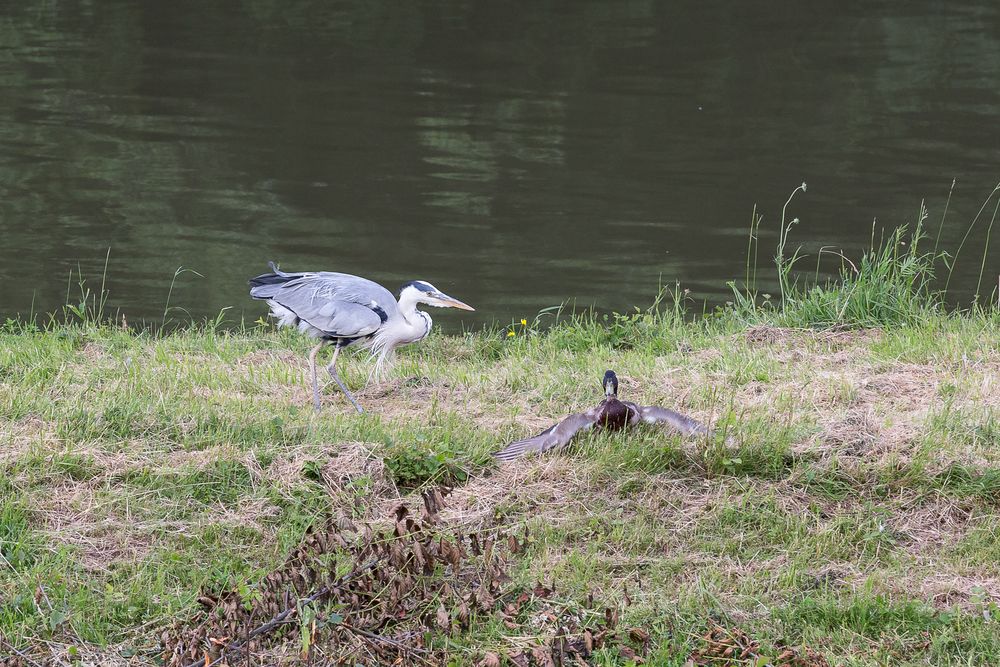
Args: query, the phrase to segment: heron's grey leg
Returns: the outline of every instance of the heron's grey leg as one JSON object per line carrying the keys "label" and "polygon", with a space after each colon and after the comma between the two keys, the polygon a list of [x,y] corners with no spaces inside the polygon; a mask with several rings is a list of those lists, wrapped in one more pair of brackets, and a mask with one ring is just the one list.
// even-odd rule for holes
{"label": "heron's grey leg", "polygon": [[336,346],[334,355],[327,369],[331,377],[338,385],[359,413],[364,413],[363,409],[357,402],[346,386],[339,377],[339,376],[336,370],[336,362],[338,358],[341,346]]}
{"label": "heron's grey leg", "polygon": [[320,350],[327,342],[320,342],[311,352],[309,356],[313,390],[314,406],[316,411],[320,411],[321,407],[319,391],[317,379],[316,356]]}

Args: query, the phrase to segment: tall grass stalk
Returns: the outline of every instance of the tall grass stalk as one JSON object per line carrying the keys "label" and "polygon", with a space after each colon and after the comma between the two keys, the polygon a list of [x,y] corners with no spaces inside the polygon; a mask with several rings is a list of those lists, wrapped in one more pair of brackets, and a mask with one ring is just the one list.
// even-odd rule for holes
{"label": "tall grass stalk", "polygon": [[[758,261],[759,236],[758,233],[759,227],[763,217],[757,213],[757,204],[755,203],[752,211],[745,267],[745,284],[756,292],[756,276]],[[751,252],[754,257],[751,262]]]}
{"label": "tall grass stalk", "polygon": [[940,241],[944,226],[946,221],[946,217],[950,206],[950,203],[957,179],[953,179],[945,203],[935,242],[934,251],[935,255],[938,251],[940,246]]}
{"label": "tall grass stalk", "polygon": [[757,307],[757,274],[759,243],[759,228],[764,216],[759,214],[755,202],[751,216],[745,265],[745,274],[743,288],[739,289],[733,280],[727,283],[733,293],[735,309],[739,312],[753,313]]}
{"label": "tall grass stalk", "polygon": [[[75,303],[71,303],[71,295],[73,279],[73,273],[72,268],[68,275],[66,296],[63,308],[64,319],[69,320],[76,317],[81,324],[97,324],[105,321],[105,310],[109,294],[106,283],[110,257],[110,247],[107,251],[101,279],[101,285],[98,293],[94,294],[88,286],[81,267],[77,265],[77,287],[79,291],[79,298]],[[55,317],[55,313],[50,317]]]}
{"label": "tall grass stalk", "polygon": [[193,269],[187,268],[180,266],[175,271],[170,283],[161,321],[161,331],[165,330],[169,311],[176,309],[187,313],[186,310],[180,307],[172,307],[170,304],[173,290],[178,277],[186,273],[191,273],[200,277],[204,278],[204,276]]}
{"label": "tall grass stalk", "polygon": [[789,281],[789,277],[795,264],[801,257],[800,253],[801,249],[797,247],[791,258],[786,260],[785,251],[790,229],[800,221],[797,217],[787,222],[787,209],[794,197],[799,191],[806,192],[808,186],[804,181],[800,186],[794,189],[783,206],[775,261],[778,272],[779,288],[783,309],[788,304],[791,293],[791,285]]}
{"label": "tall grass stalk", "polygon": [[996,220],[997,216],[1000,211],[1000,200],[999,198],[987,229],[986,236],[983,246],[983,254],[973,302],[978,303],[980,297],[980,293],[989,249],[992,230]]}
{"label": "tall grass stalk", "polygon": [[984,201],[976,215],[971,222],[967,230],[953,256],[949,260],[945,258],[946,267],[948,268],[948,274],[943,291],[945,296],[947,295],[954,269],[957,263],[958,258],[971,233],[975,227],[979,219],[994,195],[1000,192],[1000,183],[998,183]]}
{"label": "tall grass stalk", "polygon": [[[830,246],[822,246],[817,253],[815,270],[809,281],[802,281],[795,271],[796,264],[807,256],[800,245],[790,252],[789,232],[799,219],[788,219],[787,211],[795,195],[807,187],[804,183],[791,193],[783,208],[774,259],[781,300],[780,307],[758,299],[755,267],[750,267],[750,257],[759,238],[758,229],[760,215],[754,207],[748,242],[744,285],[728,283],[733,293],[732,310],[734,315],[746,324],[773,323],[788,326],[821,327],[855,327],[886,326],[917,323],[945,305],[945,290],[935,287],[936,267],[940,261],[950,270],[954,267],[947,254],[940,250],[940,228],[932,251],[925,250],[926,226],[930,211],[922,200],[916,221],[912,228],[905,225],[889,230],[877,228],[877,219],[873,219],[869,246],[858,260],[852,260],[843,251]],[[837,277],[821,282],[820,272],[824,255],[833,255],[841,260]],[[977,293],[979,299],[993,225],[1000,214],[999,201],[988,228]],[[973,222],[973,227],[982,214],[984,207]],[[1000,190],[1000,185],[987,199]]]}

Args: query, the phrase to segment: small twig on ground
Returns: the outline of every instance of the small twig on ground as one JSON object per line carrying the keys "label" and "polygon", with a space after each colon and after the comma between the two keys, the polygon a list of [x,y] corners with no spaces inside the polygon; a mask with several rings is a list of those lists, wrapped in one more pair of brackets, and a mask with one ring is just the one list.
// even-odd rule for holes
{"label": "small twig on ground", "polygon": [[[426,649],[408,646],[401,642],[391,638],[382,636],[342,622],[339,625],[350,632],[360,635],[368,639],[392,645],[400,649],[405,652],[411,652],[423,654],[427,653]],[[429,664],[422,658],[417,658],[426,664]]]}
{"label": "small twig on ground", "polygon": [[[10,650],[19,657],[35,667],[41,667],[41,665],[26,654],[16,648],[1,637],[0,636],[0,641],[6,648]],[[6,660],[0,660],[0,663],[6,663]]]}

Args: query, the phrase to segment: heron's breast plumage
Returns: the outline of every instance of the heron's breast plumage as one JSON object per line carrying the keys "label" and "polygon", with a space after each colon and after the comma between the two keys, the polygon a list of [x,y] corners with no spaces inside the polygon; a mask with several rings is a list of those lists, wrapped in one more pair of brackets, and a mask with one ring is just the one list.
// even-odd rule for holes
{"label": "heron's breast plumage", "polygon": [[414,342],[425,339],[429,334],[431,330],[432,324],[432,320],[429,314],[423,311],[418,310],[417,313],[421,318],[424,328],[423,332]]}

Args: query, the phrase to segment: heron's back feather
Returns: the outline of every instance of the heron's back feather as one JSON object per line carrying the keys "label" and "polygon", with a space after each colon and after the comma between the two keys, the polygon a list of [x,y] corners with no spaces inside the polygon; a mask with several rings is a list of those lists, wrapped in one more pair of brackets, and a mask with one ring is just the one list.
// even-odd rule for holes
{"label": "heron's back feather", "polygon": [[372,335],[388,319],[398,314],[398,305],[392,294],[385,288],[372,281],[353,275],[331,272],[286,273],[275,270],[271,273],[263,274],[250,280],[250,295],[256,299],[268,300],[273,314],[279,321],[279,326],[296,326],[310,335],[323,338],[353,339]]}

